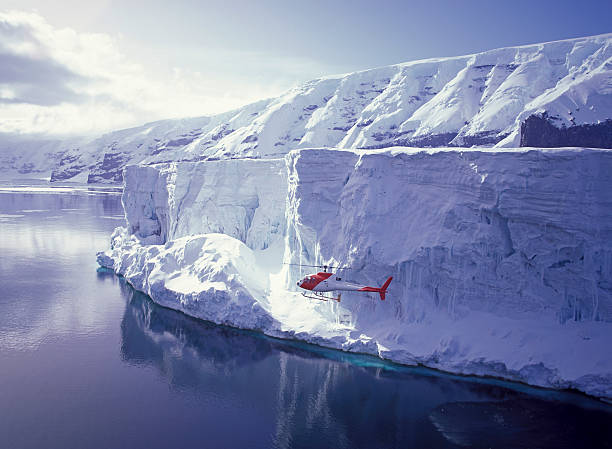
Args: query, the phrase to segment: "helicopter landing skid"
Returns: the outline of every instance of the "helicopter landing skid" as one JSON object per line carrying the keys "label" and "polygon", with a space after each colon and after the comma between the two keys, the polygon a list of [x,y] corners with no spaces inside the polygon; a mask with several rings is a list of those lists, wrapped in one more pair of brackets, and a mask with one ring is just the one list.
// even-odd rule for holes
{"label": "helicopter landing skid", "polygon": [[341,298],[341,294],[339,293],[337,297],[331,296],[332,297],[324,295],[326,294],[315,292],[311,292],[311,294],[302,293],[303,296],[310,299],[314,299],[323,301],[327,301],[331,300],[335,301],[340,302]]}

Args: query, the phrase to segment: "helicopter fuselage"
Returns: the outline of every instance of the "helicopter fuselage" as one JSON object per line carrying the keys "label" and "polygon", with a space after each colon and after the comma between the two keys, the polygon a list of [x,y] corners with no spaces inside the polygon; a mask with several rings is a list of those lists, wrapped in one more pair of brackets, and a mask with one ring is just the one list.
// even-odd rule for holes
{"label": "helicopter fuselage", "polygon": [[393,277],[389,277],[383,286],[379,288],[362,285],[345,281],[335,274],[326,272],[319,272],[319,273],[307,276],[300,281],[297,282],[298,287],[315,292],[346,291],[376,292],[380,294],[381,300],[385,299],[386,290]]}

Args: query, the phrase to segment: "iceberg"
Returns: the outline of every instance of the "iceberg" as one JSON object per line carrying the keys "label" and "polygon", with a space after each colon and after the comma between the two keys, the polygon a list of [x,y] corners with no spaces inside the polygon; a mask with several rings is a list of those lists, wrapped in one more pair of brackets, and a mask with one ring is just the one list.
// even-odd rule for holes
{"label": "iceberg", "polygon": [[[98,263],[125,277],[128,282],[160,304],[206,320],[286,338],[295,338],[342,350],[372,354],[405,364],[417,364],[457,373],[492,376],[553,388],[572,388],[608,400],[612,399],[612,359],[608,356],[612,334],[612,174],[612,150],[580,148],[415,148],[397,147],[364,150],[321,147],[296,149],[281,157],[168,162],[131,166],[125,170],[123,199],[127,225],[113,232],[110,249],[98,254]],[[345,278],[376,286],[389,276],[394,276],[384,302],[375,294],[345,292],[340,303],[306,300],[294,284],[310,270],[292,264],[351,266]]]}

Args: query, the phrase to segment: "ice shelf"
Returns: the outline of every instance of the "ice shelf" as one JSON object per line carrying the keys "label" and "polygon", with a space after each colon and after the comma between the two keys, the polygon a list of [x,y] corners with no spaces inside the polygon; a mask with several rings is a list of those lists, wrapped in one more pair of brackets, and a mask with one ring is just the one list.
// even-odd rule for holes
{"label": "ice shelf", "polygon": [[[393,148],[381,150],[349,150],[323,148],[294,150],[281,159],[184,162],[128,167],[123,197],[128,225],[114,232],[110,249],[98,255],[99,264],[114,270],[157,302],[200,318],[282,337],[296,338],[344,350],[370,353],[406,364],[418,364],[458,373],[496,376],[546,387],[578,389],[594,396],[612,399],[612,360],[609,356],[612,330],[612,151],[591,149],[541,149]],[[353,267],[343,276],[370,285],[378,285],[388,276],[394,277],[384,303],[375,294],[343,293],[341,304],[311,301],[302,297],[294,283],[311,270],[288,264],[336,264]]]}

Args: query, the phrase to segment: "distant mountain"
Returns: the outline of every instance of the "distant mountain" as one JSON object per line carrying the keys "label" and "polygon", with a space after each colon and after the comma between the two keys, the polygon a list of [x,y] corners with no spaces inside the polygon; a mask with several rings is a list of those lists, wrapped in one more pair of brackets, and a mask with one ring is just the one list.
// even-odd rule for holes
{"label": "distant mountain", "polygon": [[1,146],[0,172],[47,173],[54,180],[75,179],[90,182],[120,182],[124,165],[162,161],[278,157],[293,149],[310,147],[379,148],[394,146],[491,146],[503,147],[536,146],[542,147],[573,146],[612,148],[612,33],[604,35],[493,50],[472,55],[421,60],[348,74],[317,79],[292,89],[279,97],[254,103],[233,111],[208,117],[162,121],[110,133],[91,141],[55,142],[35,151],[36,143]]}

